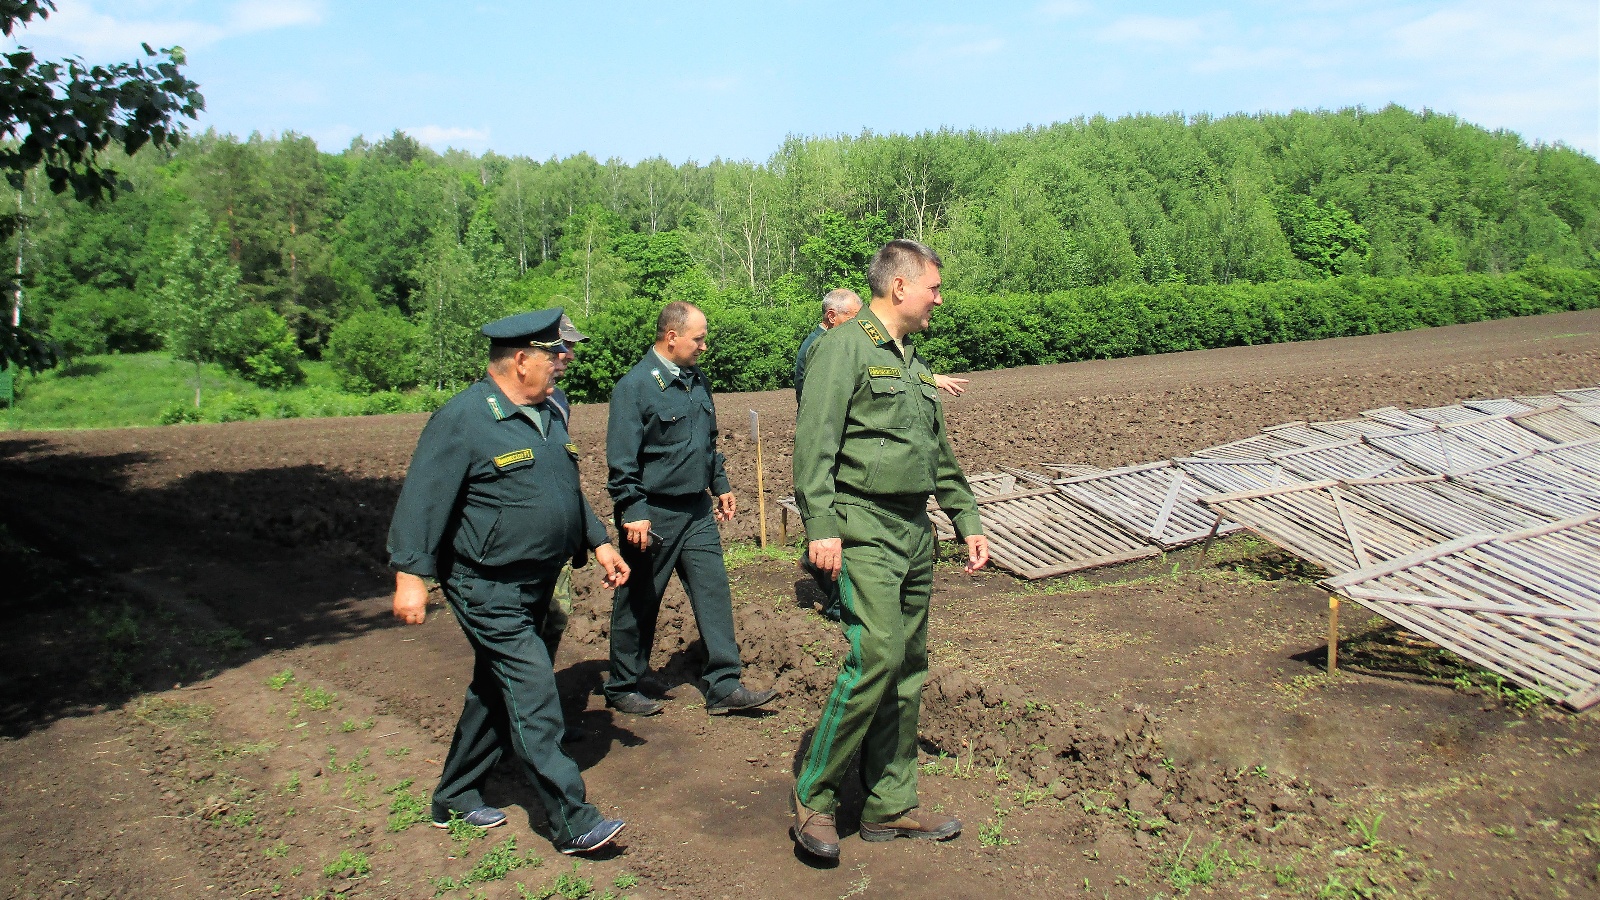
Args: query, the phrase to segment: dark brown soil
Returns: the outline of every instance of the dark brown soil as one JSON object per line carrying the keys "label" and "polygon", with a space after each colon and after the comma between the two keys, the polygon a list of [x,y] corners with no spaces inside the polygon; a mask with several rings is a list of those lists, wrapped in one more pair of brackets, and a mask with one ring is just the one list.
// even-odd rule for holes
{"label": "dark brown soil", "polygon": [[[1594,718],[1541,705],[1380,621],[1345,621],[1345,659],[1361,671],[1324,675],[1325,597],[1260,541],[1237,537],[1204,562],[1190,552],[1080,577],[1032,583],[940,566],[930,640],[935,665],[924,696],[924,801],[963,817],[967,832],[946,845],[845,843],[841,866],[817,869],[796,858],[784,830],[792,767],[842,652],[836,629],[810,611],[815,595],[787,554],[754,552],[755,473],[747,410],[761,413],[769,516],[787,489],[793,396],[777,392],[718,397],[730,469],[743,509],[726,533],[748,681],[782,687],[785,701],[770,715],[708,719],[692,680],[702,654],[681,592],[671,594],[654,665],[669,711],[648,721],[611,716],[592,693],[603,672],[609,594],[580,572],[577,612],[557,668],[575,718],[593,737],[574,746],[595,802],[631,823],[617,854],[572,868],[540,835],[543,812],[511,772],[497,778],[494,799],[515,811],[510,826],[463,845],[425,824],[390,831],[391,810],[432,787],[460,702],[471,655],[447,612],[411,629],[392,624],[381,544],[421,416],[4,435],[0,440],[0,561],[8,585],[0,669],[0,888],[13,897],[374,896],[521,897],[590,880],[592,896],[1035,896],[1578,897],[1600,892],[1600,730]],[[983,373],[946,409],[958,454],[970,471],[1051,461],[1122,465],[1183,453],[1287,420],[1344,417],[1378,405],[1418,406],[1600,383],[1600,313],[1577,313],[1372,337]],[[591,494],[602,509],[604,406],[579,406],[574,416]],[[524,863],[501,879],[449,886],[497,859]]]}

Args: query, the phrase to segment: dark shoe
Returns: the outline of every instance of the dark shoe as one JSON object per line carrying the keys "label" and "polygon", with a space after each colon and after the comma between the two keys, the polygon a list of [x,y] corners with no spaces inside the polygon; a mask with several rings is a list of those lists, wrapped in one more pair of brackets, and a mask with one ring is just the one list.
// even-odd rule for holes
{"label": "dark shoe", "polygon": [[706,708],[709,715],[725,715],[732,712],[757,708],[769,703],[779,695],[775,689],[760,692],[752,691],[741,685],[719,701],[707,703]]}
{"label": "dark shoe", "polygon": [[797,792],[791,792],[790,803],[795,818],[791,830],[791,837],[804,851],[813,856],[830,860],[838,860],[840,853],[839,841],[834,816],[809,809],[800,802]]}
{"label": "dark shoe", "polygon": [[642,716],[650,716],[662,712],[663,706],[661,702],[651,699],[639,693],[635,692],[613,697],[607,697],[606,703],[608,707],[629,715]]}
{"label": "dark shoe", "polygon": [[937,815],[914,807],[893,821],[882,823],[861,822],[859,833],[862,839],[871,842],[889,841],[899,837],[917,838],[943,841],[952,838],[960,833],[963,826],[959,819]]}
{"label": "dark shoe", "polygon": [[589,737],[589,733],[584,729],[577,726],[566,726],[561,742],[563,744],[571,744],[581,742],[585,740]]}
{"label": "dark shoe", "polygon": [[625,826],[624,820],[603,820],[584,834],[557,847],[562,854],[571,855],[592,852],[601,848],[612,841]]}
{"label": "dark shoe", "polygon": [[[492,828],[504,824],[507,819],[505,813],[498,809],[490,806],[483,806],[470,811],[464,814],[452,814],[450,818],[457,818],[464,823],[483,829]],[[450,819],[442,820],[435,817],[432,823],[435,828],[449,828]]]}

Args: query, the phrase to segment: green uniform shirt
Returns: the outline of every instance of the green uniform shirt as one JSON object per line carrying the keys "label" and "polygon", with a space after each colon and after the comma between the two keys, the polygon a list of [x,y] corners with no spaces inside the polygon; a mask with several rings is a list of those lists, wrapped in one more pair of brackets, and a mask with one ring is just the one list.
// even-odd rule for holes
{"label": "green uniform shirt", "polygon": [[793,383],[797,404],[802,394],[806,370],[809,360],[810,352],[818,338],[829,330],[819,323],[803,340],[797,352]]}
{"label": "green uniform shirt", "polygon": [[643,501],[650,495],[691,496],[708,490],[718,496],[732,491],[725,470],[724,457],[716,448],[718,430],[714,405],[704,374],[695,366],[684,367],[675,375],[652,350],[619,380],[611,397],[607,435],[608,489],[620,522],[647,520],[651,516]]}
{"label": "green uniform shirt", "polygon": [[576,444],[571,443],[563,416],[551,415],[542,434],[490,378],[485,378],[457,394],[432,416],[419,438],[389,530],[388,547],[392,567],[419,576],[438,577],[452,556],[482,568],[530,563],[556,566],[609,541],[607,531],[579,490]]}
{"label": "green uniform shirt", "polygon": [[816,340],[807,360],[807,375],[797,420],[793,469],[797,501],[809,540],[840,537],[834,505],[842,495],[909,509],[933,494],[962,537],[982,534],[975,498],[955,459],[945,428],[942,406],[931,372],[906,340],[904,348],[888,337],[887,331],[868,306],[856,319],[828,331]]}

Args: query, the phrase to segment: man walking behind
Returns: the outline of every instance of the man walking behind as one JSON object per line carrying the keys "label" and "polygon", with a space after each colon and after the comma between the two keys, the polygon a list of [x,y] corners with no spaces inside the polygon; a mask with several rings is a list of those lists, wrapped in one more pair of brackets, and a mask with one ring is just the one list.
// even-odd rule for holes
{"label": "man walking behind", "polygon": [[842,621],[851,646],[803,759],[792,802],[795,814],[791,835],[805,852],[832,860],[840,854],[834,815],[841,780],[858,747],[867,793],[860,832],[863,840],[884,841],[901,836],[945,840],[960,833],[961,821],[918,808],[916,759],[921,690],[927,673],[926,628],[933,573],[934,535],[926,511],[927,496],[934,495],[966,545],[968,573],[987,564],[989,552],[972,494],[949,443],[934,377],[912,347],[909,336],[927,328],[932,310],[942,303],[940,257],[918,242],[897,239],[882,247],[868,267],[873,300],[850,325],[831,330],[814,343],[796,429],[794,480],[813,565],[839,581]]}
{"label": "man walking behind", "polygon": [[583,561],[592,549],[610,587],[627,582],[629,571],[579,489],[577,454],[560,415],[553,415],[548,400],[572,356],[559,331],[560,308],[509,316],[481,328],[491,342],[488,375],[452,398],[430,418],[419,439],[389,530],[388,551],[397,574],[393,613],[409,625],[426,621],[427,578],[437,578],[474,652],[473,678],[432,803],[433,824],[445,828],[454,817],[484,829],[502,824],[507,816],[484,800],[481,790],[489,772],[509,746],[548,814],[557,849],[566,854],[591,852],[609,843],[625,824],[606,819],[586,799],[581,770],[560,747],[564,724],[551,661],[540,633],[550,612],[551,592],[566,561]]}
{"label": "man walking behind", "polygon": [[622,559],[638,574],[614,594],[610,636],[610,672],[605,688],[607,706],[632,715],[652,715],[662,710],[661,702],[640,692],[640,680],[647,670],[662,598],[673,572],[677,572],[689,597],[708,656],[704,672],[706,709],[712,716],[762,706],[777,696],[774,690],[755,692],[740,684],[741,664],[734,628],[729,585],[717,523],[731,519],[737,507],[716,442],[718,433],[715,410],[705,375],[694,365],[707,345],[707,317],[694,305],[673,301],[659,313],[654,347],[618,382],[611,397],[607,437],[608,485],[622,542]]}

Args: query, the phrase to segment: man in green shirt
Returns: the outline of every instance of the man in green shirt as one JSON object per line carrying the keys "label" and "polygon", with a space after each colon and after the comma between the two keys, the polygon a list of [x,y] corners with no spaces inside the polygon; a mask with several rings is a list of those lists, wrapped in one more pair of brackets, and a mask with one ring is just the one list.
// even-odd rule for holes
{"label": "man in green shirt", "polygon": [[517,756],[548,815],[556,845],[563,854],[586,853],[610,843],[625,823],[605,817],[587,801],[579,767],[560,747],[564,724],[551,661],[540,635],[558,575],[566,561],[583,562],[592,549],[610,587],[627,582],[630,572],[579,489],[577,449],[548,400],[572,356],[559,331],[560,308],[510,316],[482,327],[491,344],[487,376],[454,396],[431,417],[419,438],[387,537],[392,566],[397,570],[393,614],[410,625],[426,621],[427,578],[436,578],[474,652],[474,670],[462,713],[432,801],[433,824],[445,828],[455,816],[483,829],[504,823],[506,814],[485,802],[481,791],[488,774],[508,747]]}
{"label": "man in green shirt", "polygon": [[622,557],[638,574],[614,594],[610,636],[610,672],[604,689],[608,706],[631,715],[652,715],[662,710],[661,702],[640,692],[640,680],[648,668],[662,596],[674,571],[687,591],[708,656],[704,671],[706,711],[714,716],[763,706],[776,697],[776,690],[753,691],[740,684],[741,664],[734,628],[730,591],[717,523],[731,519],[737,507],[716,442],[718,429],[708,381],[695,364],[706,347],[707,325],[705,314],[689,303],[667,303],[658,317],[654,347],[617,383],[610,401],[607,439],[608,485],[622,542]]}
{"label": "man in green shirt", "polygon": [[934,536],[926,511],[927,496],[934,495],[965,543],[969,574],[988,563],[989,552],[972,493],[949,444],[935,380],[908,337],[927,328],[932,310],[942,303],[939,256],[918,242],[897,239],[881,248],[869,267],[872,302],[850,325],[830,330],[815,342],[796,427],[794,480],[812,564],[840,582],[841,619],[851,646],[804,756],[792,799],[795,815],[791,835],[803,850],[818,857],[838,858],[839,848],[834,816],[839,788],[849,763],[859,747],[867,793],[860,832],[863,840],[880,841],[902,836],[944,840],[959,834],[961,821],[918,808],[916,760],[921,689],[927,673],[926,629],[933,574]]}

